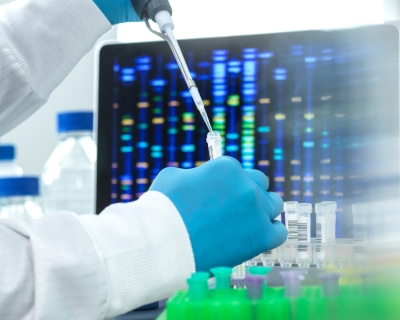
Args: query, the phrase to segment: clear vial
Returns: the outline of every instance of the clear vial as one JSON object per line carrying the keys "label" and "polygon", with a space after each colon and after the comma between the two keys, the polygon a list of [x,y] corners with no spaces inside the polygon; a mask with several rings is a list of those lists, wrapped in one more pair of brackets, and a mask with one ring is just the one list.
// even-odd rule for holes
{"label": "clear vial", "polygon": [[310,228],[312,208],[312,204],[308,203],[299,203],[298,206],[298,241],[301,242],[310,242]]}
{"label": "clear vial", "polygon": [[207,141],[210,159],[211,160],[215,159],[222,156],[222,151],[221,140],[222,140],[219,132],[217,131],[212,131],[207,133]]}
{"label": "clear vial", "polygon": [[5,177],[22,176],[23,172],[22,168],[16,163],[15,158],[15,149],[14,145],[0,145],[0,177]]}
{"label": "clear vial", "polygon": [[97,148],[93,138],[93,112],[86,112],[64,112],[58,114],[58,142],[55,149],[46,163],[42,175],[42,186],[43,208],[46,215],[62,210],[75,212],[77,214],[95,214],[94,199],[94,180],[97,152]]}
{"label": "clear vial", "polygon": [[330,209],[330,205],[327,203],[315,203],[316,225],[316,239],[317,245],[314,246],[314,263],[317,267],[321,268],[325,266],[328,262],[326,258],[326,245],[328,237],[327,236],[327,222],[328,216]]}
{"label": "clear vial", "polygon": [[274,266],[277,261],[277,250],[276,248],[268,251],[266,251],[260,254],[260,260],[264,267],[265,266],[270,267]]}
{"label": "clear vial", "polygon": [[290,244],[287,242],[277,248],[277,259],[281,267],[291,267],[294,262],[295,258],[295,253],[294,249],[295,245],[294,244]]}
{"label": "clear vial", "polygon": [[311,261],[311,257],[310,246],[305,243],[310,243],[310,229],[312,208],[312,204],[308,203],[298,203],[298,237],[297,252],[296,259],[299,267],[304,267],[308,266]]}
{"label": "clear vial", "polygon": [[327,203],[316,203],[315,205],[316,221],[316,238],[317,242],[324,243],[328,242],[328,228],[327,228],[330,209],[330,205]]}
{"label": "clear vial", "polygon": [[17,216],[37,219],[42,217],[43,213],[39,201],[39,179],[36,177],[20,176],[22,177],[16,177],[0,178],[0,218],[18,217]]}
{"label": "clear vial", "polygon": [[329,212],[327,216],[327,233],[328,241],[330,242],[335,240],[336,238],[336,220],[337,202],[335,201],[324,201],[321,203],[327,203],[329,206]]}
{"label": "clear vial", "polygon": [[353,239],[354,243],[353,250],[353,260],[356,265],[362,263],[365,259],[365,247],[367,244],[367,223],[368,205],[364,203],[352,203],[353,227]]}

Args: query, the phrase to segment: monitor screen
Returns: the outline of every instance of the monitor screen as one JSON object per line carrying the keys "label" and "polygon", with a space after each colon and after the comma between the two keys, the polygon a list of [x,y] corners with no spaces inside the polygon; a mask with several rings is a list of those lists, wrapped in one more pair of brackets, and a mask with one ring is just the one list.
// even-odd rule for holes
{"label": "monitor screen", "polygon": [[[221,132],[224,155],[238,159],[244,168],[262,170],[270,179],[270,190],[279,193],[285,201],[295,201],[313,203],[331,200],[338,202],[337,237],[349,236],[351,229],[346,227],[351,218],[351,204],[377,193],[378,187],[398,186],[399,55],[398,30],[389,24],[348,30],[328,31],[312,31],[184,40],[179,41],[184,56],[201,95],[214,130]],[[209,159],[206,138],[207,130],[195,106],[167,43],[157,42],[114,44],[104,45],[99,52],[98,115],[97,213],[109,204],[135,200],[148,189],[152,181],[163,168],[171,166],[187,169],[199,166]]]}

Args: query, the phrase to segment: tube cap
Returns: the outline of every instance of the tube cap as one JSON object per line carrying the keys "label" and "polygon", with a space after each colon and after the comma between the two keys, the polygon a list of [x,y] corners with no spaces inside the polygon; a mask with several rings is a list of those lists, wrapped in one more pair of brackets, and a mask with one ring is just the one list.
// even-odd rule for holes
{"label": "tube cap", "polygon": [[352,213],[353,215],[366,214],[368,211],[368,205],[365,203],[356,203],[352,204]]}
{"label": "tube cap", "polygon": [[260,299],[262,296],[262,285],[265,280],[265,276],[261,275],[247,274],[245,280],[247,288],[247,297],[250,299]]}
{"label": "tube cap", "polygon": [[298,203],[298,209],[300,213],[312,213],[312,204],[310,203]]}
{"label": "tube cap", "polygon": [[332,211],[335,211],[336,213],[337,209],[337,202],[335,201],[322,201],[322,203],[328,203],[331,207]]}
{"label": "tube cap", "polygon": [[22,177],[0,178],[0,197],[26,196],[39,196],[39,178],[34,176],[24,176]]}
{"label": "tube cap", "polygon": [[285,212],[290,211],[296,211],[298,203],[297,201],[287,201],[289,202],[284,202],[284,210]]}
{"label": "tube cap", "polygon": [[316,203],[315,206],[315,211],[316,213],[320,213],[324,214],[325,213],[329,213],[330,209],[330,204],[328,203]]}
{"label": "tube cap", "polygon": [[93,131],[93,111],[75,111],[73,112],[62,112],[57,114],[58,125],[57,126],[57,132],[60,133],[72,131]]}
{"label": "tube cap", "polygon": [[328,297],[337,296],[339,295],[339,289],[338,280],[341,276],[341,274],[337,273],[323,273],[319,275],[319,277],[323,284],[323,290],[324,296]]}
{"label": "tube cap", "polygon": [[218,268],[214,268],[210,269],[211,272],[215,277],[216,284],[215,289],[221,289],[219,290],[229,289],[230,287],[230,276],[232,272],[232,268],[226,267],[216,267]]}
{"label": "tube cap", "polygon": [[301,295],[301,286],[300,281],[304,280],[304,272],[300,270],[288,270],[286,271],[281,271],[279,272],[284,282],[285,292],[285,297],[300,297]]}
{"label": "tube cap", "polygon": [[15,147],[12,145],[0,145],[0,161],[9,160],[13,160],[15,157]]}
{"label": "tube cap", "polygon": [[194,300],[199,300],[203,299],[207,296],[208,292],[208,283],[207,281],[209,277],[209,273],[207,272],[197,272],[193,274],[191,278],[187,279],[187,282],[189,286],[189,299]]}

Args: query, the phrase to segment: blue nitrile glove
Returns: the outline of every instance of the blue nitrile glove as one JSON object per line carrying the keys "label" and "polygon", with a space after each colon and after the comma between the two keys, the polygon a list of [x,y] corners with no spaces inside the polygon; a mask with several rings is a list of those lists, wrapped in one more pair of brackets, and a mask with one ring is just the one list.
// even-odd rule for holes
{"label": "blue nitrile glove", "polygon": [[269,182],[267,178],[262,172],[255,170],[246,171],[236,159],[224,156],[207,162],[199,167],[191,169],[167,168],[161,171],[149,189],[159,191],[168,197],[174,204],[182,217],[189,234],[194,255],[197,271],[207,271],[214,266],[235,266],[258,255],[262,252],[277,247],[287,239],[287,231],[284,225],[278,221],[273,221],[281,212],[283,208],[283,202],[280,196],[275,193],[267,192]]}
{"label": "blue nitrile glove", "polygon": [[126,22],[136,22],[141,20],[135,11],[132,5],[131,0],[93,0],[94,2],[99,8],[107,18],[110,22],[113,25]]}

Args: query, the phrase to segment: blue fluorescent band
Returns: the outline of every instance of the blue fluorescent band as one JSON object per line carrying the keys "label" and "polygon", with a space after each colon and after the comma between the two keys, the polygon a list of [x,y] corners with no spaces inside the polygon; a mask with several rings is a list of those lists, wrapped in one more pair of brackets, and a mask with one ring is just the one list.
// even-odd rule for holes
{"label": "blue fluorescent band", "polygon": [[151,157],[154,158],[161,158],[163,157],[163,153],[161,152],[151,152]]}
{"label": "blue fluorescent band", "polygon": [[135,69],[133,68],[123,68],[121,71],[122,74],[129,74],[131,75],[135,73]]}
{"label": "blue fluorescent band", "polygon": [[152,151],[162,151],[163,149],[163,147],[159,145],[153,145],[151,148]]}
{"label": "blue fluorescent band", "polygon": [[237,145],[227,145],[226,147],[226,151],[231,152],[235,152],[239,150],[239,146]]}
{"label": "blue fluorescent band", "polygon": [[239,138],[239,134],[237,133],[227,133],[226,136],[227,139],[237,139]]}
{"label": "blue fluorescent band", "polygon": [[181,151],[184,152],[191,152],[195,151],[195,145],[191,144],[185,144],[187,145],[182,145],[181,147]]}
{"label": "blue fluorescent band", "polygon": [[308,148],[313,148],[314,146],[314,142],[312,141],[304,141],[303,143],[303,147]]}
{"label": "blue fluorescent band", "polygon": [[126,141],[128,141],[132,139],[132,135],[128,134],[125,134],[121,135],[121,140]]}
{"label": "blue fluorescent band", "polygon": [[136,66],[136,69],[139,71],[147,71],[151,69],[151,65],[145,64],[141,65]]}
{"label": "blue fluorescent band", "polygon": [[129,153],[133,151],[133,147],[129,146],[122,146],[120,150],[121,150],[122,153]]}
{"label": "blue fluorescent band", "polygon": [[149,145],[148,142],[142,141],[140,142],[138,142],[137,145],[138,148],[148,148]]}
{"label": "blue fluorescent band", "polygon": [[120,78],[121,81],[124,82],[133,82],[135,80],[135,76],[131,75],[122,75]]}
{"label": "blue fluorescent band", "polygon": [[194,163],[192,162],[182,162],[181,165],[182,168],[192,168],[194,165]]}

